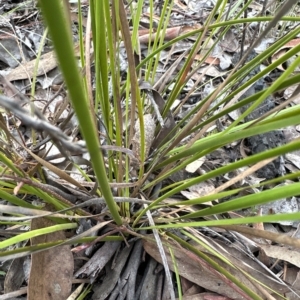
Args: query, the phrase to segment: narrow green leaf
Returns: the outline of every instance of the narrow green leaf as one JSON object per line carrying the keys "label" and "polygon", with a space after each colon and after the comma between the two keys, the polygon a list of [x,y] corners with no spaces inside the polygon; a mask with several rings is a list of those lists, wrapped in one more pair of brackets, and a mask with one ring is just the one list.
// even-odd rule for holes
{"label": "narrow green leaf", "polygon": [[0,250],[9,246],[34,237],[62,230],[73,229],[78,227],[79,226],[75,223],[66,223],[68,224],[64,224],[56,225],[39,229],[20,234],[16,236],[5,240],[1,242],[0,243]]}

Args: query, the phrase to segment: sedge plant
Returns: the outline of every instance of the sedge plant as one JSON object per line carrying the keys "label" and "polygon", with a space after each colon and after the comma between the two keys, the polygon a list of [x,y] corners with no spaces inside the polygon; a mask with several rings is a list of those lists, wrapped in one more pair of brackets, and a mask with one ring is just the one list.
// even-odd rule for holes
{"label": "sedge plant", "polygon": [[[240,272],[255,286],[259,285],[270,294],[279,292],[265,285],[251,273],[237,265],[236,261],[215,248],[210,240],[200,235],[197,229],[211,227],[232,230],[243,234],[245,227],[241,224],[269,223],[288,220],[299,221],[300,213],[239,216],[237,212],[250,208],[256,208],[263,204],[299,194],[299,171],[251,184],[234,185],[252,173],[244,173],[250,167],[253,172],[276,158],[300,149],[300,140],[296,139],[264,152],[244,157],[224,165],[220,165],[204,173],[187,176],[186,167],[208,156],[215,151],[242,141],[249,137],[299,125],[300,104],[290,105],[293,99],[288,99],[272,111],[256,120],[245,122],[245,117],[257,108],[270,95],[299,84],[300,78],[296,71],[300,58],[296,56],[300,49],[298,44],[247,81],[243,80],[249,72],[271,57],[300,33],[299,23],[300,18],[288,12],[293,1],[288,1],[273,8],[274,16],[263,14],[251,18],[246,15],[248,7],[253,1],[238,1],[233,5],[230,1],[218,0],[203,24],[169,38],[168,32],[174,1],[165,1],[160,9],[163,13],[154,29],[154,1],[149,1],[149,26],[146,56],[142,50],[140,31],[144,0],[126,4],[122,1],[90,1],[88,23],[85,34],[82,23],[83,15],[79,8],[79,25],[80,69],[74,51],[67,9],[59,0],[40,0],[39,5],[54,47],[67,90],[92,167],[96,187],[92,192],[105,201],[110,220],[116,227],[129,226],[123,232],[123,237],[115,231],[110,235],[103,237],[102,241],[121,240],[130,236],[135,236],[160,245],[157,251],[170,257],[169,264],[165,261],[164,266],[168,274],[170,267],[176,274],[175,282],[180,286],[179,252],[181,247],[198,261],[233,285],[240,294],[250,299],[263,299],[261,289],[250,288],[238,279],[235,272]],[[76,227],[76,219],[91,217],[86,211],[65,202],[54,192],[48,194],[31,174],[19,168],[22,158],[15,152],[9,156],[1,155],[1,197],[21,209],[17,216],[7,219],[5,224],[28,224],[28,219],[21,219],[29,210],[44,209],[14,195],[17,183],[11,179],[18,177],[20,187],[17,193],[37,196],[45,202],[54,206],[55,210],[46,214],[44,210],[40,216],[50,216],[59,224],[48,230],[59,230]],[[217,87],[194,105],[183,117],[179,118],[180,110],[188,99],[187,97],[177,104],[186,85],[192,77],[205,63],[226,33],[233,30],[241,31],[254,22],[260,25],[257,34],[248,48],[243,49],[240,63],[227,73]],[[1,242],[1,258],[13,258],[63,244],[75,244],[97,239],[83,235],[66,240],[12,250],[6,247],[38,234],[44,234],[46,230],[40,228]],[[160,86],[156,85],[162,54],[186,39],[193,39],[193,45],[174,62],[181,67],[169,66],[170,74],[166,71]],[[276,80],[268,87],[240,101],[231,102],[238,95],[264,76],[282,65],[285,61],[292,61]],[[237,174],[228,183],[190,199],[181,196],[191,187],[210,182],[231,172]],[[283,29],[288,23],[290,30],[277,36],[271,45],[247,63],[246,58],[259,43],[271,34],[271,30],[279,21]],[[217,122],[246,105],[247,109],[223,128],[214,131],[210,130]],[[45,158],[39,160],[36,171],[45,166],[67,181],[74,180],[45,162]],[[131,211],[131,202],[125,199],[148,200],[135,211]],[[300,246],[296,239],[290,238],[284,240],[287,245]],[[189,95],[201,88],[200,82],[190,87]],[[2,138],[8,140],[12,138],[2,125]],[[100,145],[99,124],[106,141]],[[169,279],[170,295],[174,297],[174,287]],[[179,172],[185,174],[184,178],[173,180]],[[261,237],[263,233],[253,229],[254,236]],[[280,242],[280,236],[270,236],[274,242]],[[126,53],[126,63],[124,68],[121,53]],[[283,182],[290,183],[274,188],[270,187]],[[178,288],[178,298],[182,297],[182,289]],[[94,66],[94,78],[90,73]]]}

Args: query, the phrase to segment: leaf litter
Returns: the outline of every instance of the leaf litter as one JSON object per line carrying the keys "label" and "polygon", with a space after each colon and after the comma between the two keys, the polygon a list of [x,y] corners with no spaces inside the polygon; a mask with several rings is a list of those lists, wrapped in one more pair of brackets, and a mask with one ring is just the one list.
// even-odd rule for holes
{"label": "leaf litter", "polygon": [[[88,173],[91,168],[90,163],[82,157],[85,150],[83,143],[75,147],[73,142],[80,139],[76,122],[65,94],[54,53],[47,42],[38,63],[38,70],[34,71],[37,61],[36,54],[39,48],[43,31],[42,20],[34,18],[38,11],[25,3],[17,13],[10,13],[10,17],[17,21],[13,27],[9,18],[1,18],[1,39],[0,60],[3,67],[0,73],[4,78],[1,82],[3,94],[15,98],[16,104],[26,99],[22,91],[27,91],[34,76],[38,76],[39,88],[36,92],[35,105],[42,114],[36,113],[35,119],[29,119],[30,104],[5,106],[5,99],[1,99],[1,105],[19,118],[6,122],[12,131],[5,133],[19,139],[11,148],[21,151],[20,140],[32,151],[24,151],[21,166],[26,171],[35,160],[43,166],[49,189],[53,192],[57,187],[61,196],[70,195],[75,199],[74,206],[78,198],[92,199],[93,195],[77,181],[85,182],[85,178],[70,163],[70,157]],[[87,245],[72,254],[70,246],[64,245],[41,252],[32,254],[28,283],[26,277],[25,258],[19,257],[10,262],[3,262],[1,269],[5,275],[1,280],[2,291],[0,299],[5,299],[24,294],[24,288],[27,284],[28,299],[66,299],[80,283],[93,283],[93,299],[113,299],[126,294],[128,299],[169,299],[157,244],[149,237],[143,240],[122,242],[103,242],[96,246],[90,255],[86,250],[92,246]],[[162,75],[156,76],[152,87],[141,82],[141,89],[152,93],[154,101],[149,107],[157,105],[157,112],[152,115],[145,111],[144,119],[148,136],[145,155],[157,149],[162,142],[168,139],[177,122],[184,120],[193,107],[215,89],[233,65],[233,55],[239,51],[238,33],[230,29],[205,60],[205,64],[199,67],[184,87],[182,95],[185,104],[179,104],[176,115],[170,112],[160,125],[160,132],[154,136],[154,119],[161,117],[164,101],[160,92],[174,78],[187,54],[182,55],[176,62],[177,56],[192,48],[194,40],[193,36],[164,51],[160,58],[158,69]],[[253,242],[250,236],[245,235],[248,245],[243,248],[237,233],[210,229],[199,229],[196,236],[224,255],[230,263],[213,258],[221,266],[263,298],[273,299],[270,293],[257,285],[244,271],[279,293],[294,299],[300,291],[298,250],[294,248]],[[205,262],[188,250],[172,245],[172,251],[164,246],[169,268],[175,273],[172,252],[176,259],[178,271],[182,282],[191,288],[185,290],[184,299],[237,299],[247,299],[243,292],[222,277]],[[165,42],[200,28],[214,5],[214,1],[175,1],[171,22],[165,36]],[[231,147],[222,149],[223,153],[214,153],[189,165],[187,169],[168,179],[177,182],[207,172],[213,168],[226,164],[241,157],[236,144]],[[227,174],[217,180],[196,185],[180,193],[188,199],[193,199],[210,193],[238,174]],[[295,197],[274,202],[271,207],[267,205],[260,207],[264,214],[292,211],[298,211],[299,199]],[[299,171],[299,153],[287,154],[283,165],[291,172]],[[31,246],[46,241],[65,240],[65,233],[59,232],[32,239]],[[151,33],[141,26],[138,39],[141,45],[155,40],[159,32]],[[296,228],[299,224],[280,224],[284,226],[273,225],[272,229],[277,233],[297,234]],[[271,57],[272,62],[280,58],[286,51],[300,42],[296,38]],[[42,228],[54,223],[48,219],[40,218],[31,220],[31,228]],[[45,133],[37,138],[41,146],[32,147],[31,127]],[[255,15],[263,9],[260,3],[251,3],[249,13]],[[287,141],[299,136],[299,132],[292,128],[284,134]],[[200,53],[195,56],[195,61],[201,61],[212,44],[207,44]],[[266,38],[256,49],[259,54],[272,42]],[[103,237],[116,229],[108,226],[96,233]],[[233,117],[229,116],[211,129],[227,125]],[[2,12],[9,12],[16,6],[8,3],[1,7]],[[264,254],[264,264],[252,254],[256,251]],[[76,21],[76,4],[72,4],[72,18]],[[150,22],[145,4],[143,21]],[[89,207],[90,213],[99,213],[99,207]],[[213,256],[204,246],[200,250],[208,256]],[[285,90],[283,97],[288,98],[294,92]],[[15,228],[3,227],[2,232],[12,232]],[[282,273],[287,283],[273,275]],[[139,127],[138,119],[134,134],[138,135]],[[244,43],[245,49],[252,41],[246,39]],[[147,56],[148,49],[142,49],[142,55]],[[50,142],[49,135],[53,138],[55,145]],[[242,187],[241,180],[234,183]],[[277,68],[284,71],[284,64]],[[253,173],[254,180],[261,180]],[[78,38],[75,29],[74,40]],[[72,30],[77,28],[74,22]],[[74,50],[78,55],[78,46]],[[120,59],[126,61],[126,56]]]}
{"label": "leaf litter", "polygon": [[[64,300],[69,296],[71,292],[74,267],[74,259],[69,245],[64,245],[37,253],[31,255],[31,263],[27,294],[29,299],[35,299],[39,298],[46,299],[59,299]],[[32,238],[31,245],[60,240],[64,240],[65,238],[64,232],[58,232],[52,233],[42,236]],[[31,221],[31,229],[38,229],[56,224],[54,222],[45,218],[39,218]]]}

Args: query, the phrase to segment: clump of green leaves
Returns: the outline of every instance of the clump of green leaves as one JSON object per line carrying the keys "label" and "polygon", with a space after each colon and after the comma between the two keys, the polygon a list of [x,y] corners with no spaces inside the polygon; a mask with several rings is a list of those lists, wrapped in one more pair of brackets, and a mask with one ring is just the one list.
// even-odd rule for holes
{"label": "clump of green leaves", "polygon": [[[279,21],[283,24],[299,22],[299,18],[287,15],[289,1],[278,7],[274,16],[244,17],[251,0],[241,8],[242,1],[237,1],[235,5],[219,0],[202,26],[167,41],[168,27],[174,1],[165,1],[162,8],[162,14],[155,33],[152,27],[153,20],[154,2],[149,0],[150,12],[148,54],[142,58],[138,34],[144,1],[137,1],[136,6],[132,3],[127,6],[121,1],[90,1],[92,42],[94,51],[93,62],[85,51],[89,49],[81,31],[80,41],[82,73],[78,68],[68,22],[65,17],[65,12],[59,0],[47,1],[40,0],[40,6],[51,36],[68,91],[93,168],[96,179],[99,185],[98,196],[104,198],[113,221],[117,225],[130,224],[132,233],[138,234],[142,230],[154,230],[187,248],[228,278],[253,299],[261,299],[222,267],[218,267],[212,259],[167,230],[176,228],[189,237],[191,231],[183,229],[213,226],[223,226],[299,219],[300,213],[231,218],[229,213],[299,194],[298,172],[254,184],[244,185],[233,189],[232,185],[247,176],[237,175],[231,183],[189,200],[182,198],[176,202],[172,197],[196,185],[202,184],[228,173],[253,165],[258,167],[268,160],[300,149],[300,141],[296,140],[269,150],[220,166],[201,175],[196,175],[173,182],[169,179],[184,170],[189,165],[223,147],[252,136],[299,124],[300,105],[289,106],[291,99],[286,100],[279,108],[253,122],[241,122],[271,94],[298,84],[300,77],[294,72],[300,61],[300,57],[293,57],[300,51],[300,45],[295,46],[248,81],[242,81],[249,72],[275,53],[300,33],[300,29],[296,26],[286,34],[282,34],[270,47],[245,64],[245,60],[253,48],[270,33],[270,29]],[[261,24],[260,32],[250,48],[244,50],[240,65],[229,71],[218,87],[199,102],[180,120],[175,120],[181,109],[173,107],[190,78],[210,55],[217,44],[233,28],[240,30],[253,22]],[[158,72],[159,60],[163,50],[169,49],[178,42],[191,37],[195,40],[192,48],[170,66],[170,80],[165,80],[159,88],[155,87],[155,77]],[[242,91],[291,58],[292,62],[269,87],[241,101],[230,102]],[[248,104],[249,108],[222,130],[208,132],[220,119]],[[153,200],[135,213],[130,213],[130,202],[116,203],[117,197]],[[39,196],[61,209],[65,208],[54,195],[48,199],[45,193],[37,187],[27,186],[25,191]],[[105,131],[107,147],[102,152],[97,131],[98,125],[96,116],[100,116],[101,122]],[[2,189],[2,197],[17,205],[33,208],[25,202],[7,193]],[[121,69],[120,49],[126,49],[128,67],[124,75]],[[2,161],[10,171],[24,177],[11,161],[2,157]],[[92,81],[90,75],[90,65],[95,65],[95,91],[92,91]],[[271,189],[264,188],[288,179],[290,184]],[[145,217],[157,210],[159,215],[148,222]],[[209,48],[198,62],[196,57],[205,46]],[[111,183],[120,183],[114,196],[110,187]],[[196,238],[196,243],[207,248],[212,253],[213,249]],[[163,212],[165,208],[172,210],[167,216]],[[256,188],[260,193],[245,193]],[[131,28],[128,23],[128,11],[130,11]],[[190,91],[198,90],[197,82]],[[176,72],[176,65],[181,64],[180,70]],[[219,259],[226,261],[220,254]],[[233,227],[237,232],[240,227]],[[10,190],[15,187],[11,183]],[[7,172],[3,167],[2,172]]]}

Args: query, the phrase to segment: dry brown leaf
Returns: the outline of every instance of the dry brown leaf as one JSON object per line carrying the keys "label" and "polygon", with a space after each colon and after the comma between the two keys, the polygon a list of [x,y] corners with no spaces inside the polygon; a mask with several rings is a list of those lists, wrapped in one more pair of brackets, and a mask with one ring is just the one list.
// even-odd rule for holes
{"label": "dry brown leaf", "polygon": [[225,296],[222,296],[218,294],[206,292],[205,293],[201,293],[188,296],[183,296],[182,300],[232,300],[232,298],[229,298]]}
{"label": "dry brown leaf", "polygon": [[[220,63],[220,59],[212,56],[207,56],[209,57],[206,57],[204,61],[206,61],[204,62],[210,65],[219,65]],[[205,55],[203,54],[198,54],[195,56],[195,60],[201,61],[201,59],[202,61]]]}
{"label": "dry brown leaf", "polygon": [[197,30],[203,28],[203,26],[198,23],[193,24],[191,27],[191,25],[187,25],[181,26],[181,30],[180,33],[181,35],[184,34],[191,32],[195,30]]}
{"label": "dry brown leaf", "polygon": [[[297,38],[290,41],[280,48],[277,52],[273,54],[272,59],[271,58],[272,63],[276,61],[276,60],[280,58],[284,55],[285,55],[288,50],[295,47],[300,44],[300,38]],[[277,67],[277,68],[283,71],[285,70],[285,69],[282,64]]]}
{"label": "dry brown leaf", "polygon": [[[237,288],[222,275],[220,275],[206,264],[201,262],[197,256],[191,252],[185,249],[174,245],[172,249],[177,264],[177,268],[180,275],[181,276],[209,290],[231,298],[232,299],[248,299],[243,297],[243,292],[239,293]],[[143,245],[146,252],[159,262],[162,263],[162,260],[155,242],[148,240],[143,240]],[[227,266],[226,269],[248,287],[259,294],[261,294],[251,282],[235,269]],[[171,270],[174,271],[174,264],[169,251],[168,247],[164,246],[164,248],[167,258],[168,264]],[[167,245],[171,243],[170,239],[168,241]]]}
{"label": "dry brown leaf", "polygon": [[[296,38],[292,40],[287,43],[280,48],[281,49],[290,49],[295,47],[300,44],[300,38]],[[276,54],[275,52],[274,56]]]}
{"label": "dry brown leaf", "polygon": [[[37,253],[32,254],[31,268],[30,273],[28,287],[28,300],[39,300],[41,299],[46,300],[63,300],[67,299],[71,292],[72,283],[74,268],[74,264],[73,255],[68,245],[64,245]],[[31,244],[36,245],[42,243],[56,241],[65,239],[65,234],[61,231],[59,232],[55,232],[40,236],[35,237],[31,239]],[[45,218],[33,219],[30,226],[32,230],[55,225],[53,221]]]}
{"label": "dry brown leaf", "polygon": [[[206,248],[195,242],[190,242],[195,248],[204,253],[218,263],[222,267],[224,268],[232,274],[241,282],[245,283],[249,288],[252,283],[261,291],[261,287],[257,283],[267,286],[272,290],[282,294],[289,291],[289,289],[285,283],[280,281],[280,279],[276,279],[276,275],[271,276],[267,270],[257,261],[245,254],[245,252],[241,251],[239,246],[236,244],[228,245],[220,241],[213,240],[207,237],[206,243],[212,247],[217,253],[227,259],[231,264],[244,272],[244,274],[249,274],[249,279],[254,278],[256,279],[253,281],[249,280],[247,284],[248,278],[243,277],[245,276],[236,270],[230,267],[224,262],[217,257],[211,254],[211,252]],[[196,230],[192,229],[188,231],[190,231],[196,238],[200,239],[201,238]]]}
{"label": "dry brown leaf", "polygon": [[[178,26],[170,28],[167,28],[167,29],[164,36],[164,41],[169,41],[176,38],[181,35],[188,33],[201,28],[201,25],[197,24],[199,25],[191,26]],[[161,31],[160,33],[156,32],[151,33],[153,34],[148,33],[139,36],[139,42],[142,44],[148,44],[150,39],[153,41],[156,39],[157,33],[161,38]]]}
{"label": "dry brown leaf", "polygon": [[183,277],[181,279],[181,284],[182,294],[183,296],[194,295],[199,293],[202,292],[202,288],[190,281]]}

